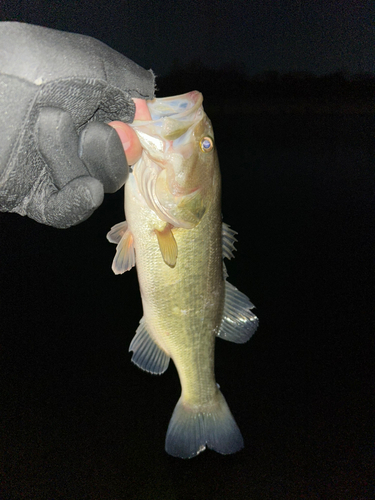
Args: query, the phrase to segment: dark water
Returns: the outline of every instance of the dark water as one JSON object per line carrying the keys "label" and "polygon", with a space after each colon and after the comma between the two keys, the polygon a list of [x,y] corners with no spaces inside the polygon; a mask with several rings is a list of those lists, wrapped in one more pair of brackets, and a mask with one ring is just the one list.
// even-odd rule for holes
{"label": "dark water", "polygon": [[236,259],[228,264],[230,280],[256,303],[260,324],[257,334],[244,346],[217,341],[216,364],[217,379],[242,431],[246,447],[241,453],[225,457],[208,450],[189,462],[172,458],[164,453],[164,439],[170,416],[179,396],[179,382],[173,365],[161,378],[148,375],[131,364],[127,349],[142,313],[135,271],[116,278],[110,268],[115,248],[104,239],[109,227],[123,219],[121,192],[106,198],[103,206],[85,223],[69,230],[55,230],[12,214],[0,214],[1,299],[0,366],[1,412],[0,499],[67,499],[84,500],[228,498],[261,499],[373,499],[372,477],[374,360],[373,342],[374,182],[374,123],[371,117],[265,117],[213,118],[222,169],[224,220],[239,232]]}

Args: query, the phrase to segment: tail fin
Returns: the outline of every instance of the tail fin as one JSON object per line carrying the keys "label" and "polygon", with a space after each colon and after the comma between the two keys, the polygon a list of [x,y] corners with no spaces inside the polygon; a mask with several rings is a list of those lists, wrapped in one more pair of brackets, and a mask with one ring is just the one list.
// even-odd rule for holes
{"label": "tail fin", "polygon": [[218,390],[214,401],[203,407],[191,406],[187,404],[180,398],[175,408],[169,424],[166,438],[165,449],[170,455],[182,458],[191,458],[197,455],[208,447],[222,454],[231,454],[243,448],[243,439],[240,431],[231,413],[222,393]]}

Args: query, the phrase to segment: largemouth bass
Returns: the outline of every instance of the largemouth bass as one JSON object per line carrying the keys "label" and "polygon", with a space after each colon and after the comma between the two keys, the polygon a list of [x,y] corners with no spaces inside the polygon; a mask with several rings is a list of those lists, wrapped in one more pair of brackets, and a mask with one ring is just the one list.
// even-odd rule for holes
{"label": "largemouth bass", "polygon": [[172,357],[178,372],[182,391],[168,427],[165,448],[169,454],[183,458],[193,457],[208,447],[222,454],[234,453],[243,447],[243,439],[239,429],[215,380],[214,369],[214,349],[216,336],[237,343],[246,342],[256,330],[259,321],[251,311],[254,306],[247,297],[226,281],[227,273],[222,258],[232,258],[236,232],[221,221],[221,179],[212,126],[202,107],[203,96],[195,91],[184,95],[147,101],[152,120],[132,122],[143,147],[142,157],[133,167],[125,187],[125,209],[126,221],[113,227],[106,237],[118,246],[112,267],[116,274],[124,273],[136,264],[144,315],[128,350],[133,352],[132,361],[140,368],[154,374],[164,373]]}

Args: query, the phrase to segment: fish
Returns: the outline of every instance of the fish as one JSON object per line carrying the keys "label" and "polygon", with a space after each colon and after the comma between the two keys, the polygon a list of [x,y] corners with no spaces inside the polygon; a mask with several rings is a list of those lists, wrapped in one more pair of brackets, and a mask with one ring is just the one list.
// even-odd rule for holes
{"label": "fish", "polygon": [[247,297],[227,281],[227,274],[223,259],[232,259],[236,232],[228,225],[222,222],[221,205],[221,177],[212,124],[204,111],[202,94],[196,90],[185,94],[147,101],[151,120],[135,120],[131,125],[136,132],[143,149],[141,158],[131,169],[125,188],[125,221],[113,226],[107,235],[108,240],[118,245],[112,267],[115,274],[121,274],[136,266],[144,313],[129,348],[134,365],[152,374],[164,374],[172,358],[178,373],[181,386],[181,395],[173,412],[168,428],[165,443],[165,451],[174,457],[191,458],[208,448],[222,454],[231,454],[243,448],[243,438],[215,379],[214,366],[215,337],[237,343],[243,343],[249,340],[257,328],[259,320],[252,311],[254,306]]}

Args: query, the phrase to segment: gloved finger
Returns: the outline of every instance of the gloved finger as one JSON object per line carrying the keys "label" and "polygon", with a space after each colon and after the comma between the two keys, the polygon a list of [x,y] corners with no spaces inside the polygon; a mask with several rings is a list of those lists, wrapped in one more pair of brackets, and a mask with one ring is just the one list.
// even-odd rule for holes
{"label": "gloved finger", "polygon": [[69,113],[60,109],[51,107],[46,107],[40,109],[36,125],[36,130],[38,149],[49,169],[52,180],[56,187],[60,189],[77,177],[86,176],[89,174],[84,164],[78,156],[78,137],[73,122]]}
{"label": "gloved finger", "polygon": [[88,171],[78,155],[78,136],[69,113],[56,108],[47,107],[40,110],[36,125],[36,131],[38,150],[44,161],[49,171],[49,180],[45,179],[43,188],[41,187],[39,195],[35,195],[30,207],[30,217],[47,224],[60,228],[66,228],[79,223],[88,218],[103,201],[104,193],[103,186],[100,181],[90,176]]}
{"label": "gloved finger", "polygon": [[67,228],[77,224],[87,219],[102,202],[104,197],[104,192],[102,183],[95,178],[88,176],[82,176],[74,179],[58,191],[54,192],[45,202],[43,223],[59,228]]}
{"label": "gloved finger", "polygon": [[104,187],[104,192],[112,193],[118,190],[126,182],[128,175],[128,165],[123,145],[116,131],[110,126],[104,123],[98,122],[90,122],[82,131],[79,137],[78,148],[78,153],[79,157],[84,163],[92,176],[101,181]]}

